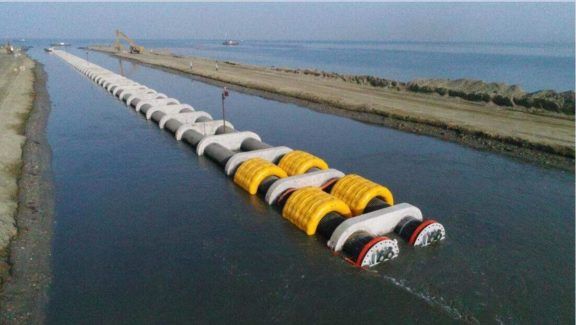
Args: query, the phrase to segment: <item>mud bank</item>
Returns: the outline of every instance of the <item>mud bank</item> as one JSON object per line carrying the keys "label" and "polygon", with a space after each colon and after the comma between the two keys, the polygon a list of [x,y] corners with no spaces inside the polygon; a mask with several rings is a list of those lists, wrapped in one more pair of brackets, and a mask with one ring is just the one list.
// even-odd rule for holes
{"label": "mud bank", "polygon": [[11,241],[9,258],[10,274],[0,293],[0,324],[41,324],[44,320],[44,311],[48,298],[48,289],[51,277],[51,269],[50,265],[53,218],[53,190],[51,168],[51,153],[45,132],[47,122],[50,109],[50,102],[46,86],[46,75],[41,64],[36,63],[34,70],[34,97],[33,108],[27,121],[25,131],[26,141],[23,147],[22,154],[23,165],[21,175],[18,182],[18,207],[16,218],[17,235]]}
{"label": "mud bank", "polygon": [[367,123],[386,126],[409,132],[432,136],[466,145],[481,150],[487,150],[522,159],[536,164],[574,171],[574,119],[566,116],[534,114],[451,98],[441,98],[437,96],[382,89],[359,85],[353,85],[335,80],[324,80],[317,77],[283,72],[273,69],[214,61],[202,58],[177,57],[161,54],[142,54],[114,53],[102,48],[90,48],[92,49],[155,67],[193,77],[202,81],[218,85],[235,85],[237,90],[258,95],[264,97],[298,104],[319,111],[355,119]]}

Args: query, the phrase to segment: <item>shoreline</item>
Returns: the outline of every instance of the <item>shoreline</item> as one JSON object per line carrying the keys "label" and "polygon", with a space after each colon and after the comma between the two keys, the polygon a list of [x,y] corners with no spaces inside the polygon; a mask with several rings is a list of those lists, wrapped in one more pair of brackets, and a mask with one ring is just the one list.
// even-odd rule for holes
{"label": "shoreline", "polygon": [[9,249],[10,276],[4,285],[0,297],[0,323],[21,324],[40,324],[44,322],[45,315],[44,309],[48,301],[48,291],[51,281],[51,244],[53,228],[54,206],[53,189],[51,165],[51,152],[46,135],[46,127],[51,108],[50,101],[46,85],[47,75],[42,66],[39,62],[35,61],[33,86],[34,92],[33,105],[26,123],[25,133],[26,141],[22,149],[22,170],[18,182],[18,209],[15,217],[18,233],[12,238]]}
{"label": "shoreline", "polygon": [[[175,58],[157,54],[145,56],[124,53],[120,54],[105,50],[90,47],[89,49],[163,70],[200,80],[204,82],[220,86],[227,86],[233,89],[271,99],[297,104],[319,112],[332,114],[357,120],[364,123],[384,126],[407,132],[430,136],[468,146],[473,148],[497,153],[546,167],[551,167],[574,172],[574,117],[560,117],[535,114],[510,110],[503,115],[510,114],[520,122],[527,118],[537,121],[527,125],[538,127],[538,119],[560,121],[566,134],[561,135],[571,144],[561,145],[546,143],[543,136],[535,137],[530,141],[524,138],[504,135],[436,119],[428,119],[410,114],[400,114],[396,111],[390,112],[360,105],[353,105],[329,98],[323,98],[309,94],[302,95],[293,89],[276,89],[253,84],[202,72],[191,70],[181,63],[181,57]],[[458,104],[462,102],[463,110],[475,109],[482,116],[491,114],[488,110],[503,111],[501,108],[484,106],[476,103],[467,103],[460,99],[450,98],[439,98],[433,95],[409,94],[398,92],[395,97],[404,95],[412,101],[443,100],[450,110],[455,111],[459,109]],[[223,62],[185,56],[188,61],[198,63],[191,60],[214,62],[227,64]],[[248,69],[268,70],[263,67],[248,67]],[[375,91],[360,86],[360,91]],[[233,64],[242,67],[245,65]],[[155,57],[161,57],[160,61]]]}

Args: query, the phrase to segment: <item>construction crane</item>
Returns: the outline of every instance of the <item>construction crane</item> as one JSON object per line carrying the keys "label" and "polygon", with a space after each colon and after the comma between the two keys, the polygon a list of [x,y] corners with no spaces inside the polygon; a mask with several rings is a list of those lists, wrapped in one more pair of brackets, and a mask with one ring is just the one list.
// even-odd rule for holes
{"label": "construction crane", "polygon": [[139,54],[144,52],[144,47],[138,45],[130,38],[125,34],[119,30],[116,30],[116,38],[114,43],[114,47],[117,52],[122,52],[123,48],[120,41],[123,39],[129,44],[129,52],[133,54]]}

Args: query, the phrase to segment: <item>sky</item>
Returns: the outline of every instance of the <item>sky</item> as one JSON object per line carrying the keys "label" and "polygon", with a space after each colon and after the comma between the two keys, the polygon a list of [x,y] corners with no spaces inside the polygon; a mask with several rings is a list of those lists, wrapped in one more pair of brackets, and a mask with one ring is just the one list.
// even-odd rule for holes
{"label": "sky", "polygon": [[0,39],[29,38],[67,39],[95,38],[112,39],[116,28],[136,39],[219,39],[230,38],[242,40],[363,40],[388,41],[475,42],[551,42],[574,43],[574,3],[491,3],[0,3]]}

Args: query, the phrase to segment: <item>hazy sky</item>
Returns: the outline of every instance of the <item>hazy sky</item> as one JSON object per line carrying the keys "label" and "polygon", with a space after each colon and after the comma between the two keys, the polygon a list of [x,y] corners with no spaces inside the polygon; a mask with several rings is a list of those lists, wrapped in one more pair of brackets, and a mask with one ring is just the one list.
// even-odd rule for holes
{"label": "hazy sky", "polygon": [[34,38],[113,38],[113,32],[117,27],[134,38],[165,38],[220,39],[225,38],[269,40],[389,40],[434,41],[529,42],[574,42],[574,3],[337,3],[177,3],[165,4],[143,3],[0,3],[0,39],[21,37]]}

